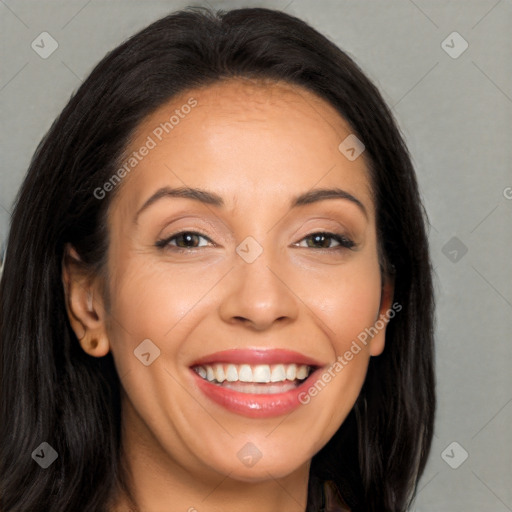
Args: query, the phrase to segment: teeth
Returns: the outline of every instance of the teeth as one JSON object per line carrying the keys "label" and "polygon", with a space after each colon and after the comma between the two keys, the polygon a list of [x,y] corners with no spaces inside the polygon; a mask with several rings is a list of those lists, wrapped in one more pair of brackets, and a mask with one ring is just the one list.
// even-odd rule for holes
{"label": "teeth", "polygon": [[213,365],[204,365],[193,368],[202,378],[212,382],[222,383],[227,380],[226,384],[233,382],[256,383],[263,383],[292,382],[298,380],[303,380],[308,377],[312,367],[305,365],[287,364],[265,365],[256,365],[252,366],[248,364],[234,365],[236,364],[217,364]]}
{"label": "teeth", "polygon": [[223,365],[219,364],[215,364],[217,365],[214,365],[214,370],[215,380],[216,380],[221,383],[226,380],[226,374],[225,376]]}
{"label": "teeth", "polygon": [[245,364],[246,365],[241,365],[239,371],[239,378],[238,380],[242,382],[253,382],[253,374],[252,370],[250,366]]}
{"label": "teeth", "polygon": [[297,369],[296,365],[289,365],[286,369],[286,379],[291,381],[295,380],[296,376],[296,373]]}
{"label": "teeth", "polygon": [[270,382],[271,378],[271,374],[270,367],[269,365],[259,365],[254,368],[253,377],[253,382],[266,383]]}
{"label": "teeth", "polygon": [[[230,382],[238,381],[239,378],[237,369],[235,365],[231,364],[227,366],[226,379],[229,383]],[[205,367],[208,368],[208,365]]]}
{"label": "teeth", "polygon": [[277,364],[273,369],[271,375],[271,382],[280,382],[286,380],[286,370],[283,364]]}
{"label": "teeth", "polygon": [[297,368],[296,377],[297,379],[301,380],[305,379],[308,375],[308,368],[305,366],[303,365]]}
{"label": "teeth", "polygon": [[296,388],[296,384],[288,381],[283,382],[285,383],[271,383],[263,385],[256,383],[224,383],[223,387],[229,388],[242,393],[261,394],[274,394],[286,392],[295,388]]}

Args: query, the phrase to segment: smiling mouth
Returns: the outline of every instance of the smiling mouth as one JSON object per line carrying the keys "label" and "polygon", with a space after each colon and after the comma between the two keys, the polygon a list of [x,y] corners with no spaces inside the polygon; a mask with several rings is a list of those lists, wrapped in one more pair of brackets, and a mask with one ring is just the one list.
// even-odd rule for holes
{"label": "smiling mouth", "polygon": [[255,365],[247,364],[217,363],[197,365],[191,368],[204,380],[215,385],[243,393],[254,394],[278,394],[294,389],[304,382],[315,369],[313,366],[301,364],[259,364]]}

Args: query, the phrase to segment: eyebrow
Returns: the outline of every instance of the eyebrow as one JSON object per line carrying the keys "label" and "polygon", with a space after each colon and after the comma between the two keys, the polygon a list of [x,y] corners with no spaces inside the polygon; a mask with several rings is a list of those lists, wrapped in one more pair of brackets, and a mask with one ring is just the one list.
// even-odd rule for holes
{"label": "eyebrow", "polygon": [[[134,222],[137,223],[138,216],[151,205],[160,199],[166,197],[173,197],[193,199],[202,203],[211,205],[217,207],[223,207],[225,204],[221,196],[203,189],[188,187],[170,188],[172,187],[162,187],[149,197],[135,215]],[[296,207],[310,204],[328,199],[341,199],[350,201],[358,206],[363,213],[368,218],[367,210],[360,200],[351,194],[339,188],[321,189],[314,189],[293,198],[290,203],[290,209]]]}
{"label": "eyebrow", "polygon": [[293,199],[290,206],[291,208],[309,204],[328,199],[341,199],[348,200],[357,205],[364,215],[368,218],[368,213],[362,202],[354,196],[346,191],[339,188],[331,188],[327,189],[314,189],[300,195]]}

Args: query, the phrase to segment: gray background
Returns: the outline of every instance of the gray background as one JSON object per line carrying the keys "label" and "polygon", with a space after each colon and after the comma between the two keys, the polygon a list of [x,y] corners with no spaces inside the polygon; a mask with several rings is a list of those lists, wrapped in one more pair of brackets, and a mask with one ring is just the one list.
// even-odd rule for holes
{"label": "gray background", "polygon": [[[512,4],[511,0],[450,1],[416,0],[384,1],[315,1],[311,0],[186,2],[180,1],[108,1],[104,0],[44,1],[0,0],[1,68],[0,85],[2,162],[0,172],[0,239],[6,239],[13,200],[38,142],[74,91],[106,52],[157,18],[188,5],[204,5],[226,9],[244,6],[262,6],[282,9],[307,21],[350,54],[380,89],[396,115],[411,152],[432,226],[430,236],[433,260],[436,268],[438,412],[433,448],[413,511],[424,512],[512,511],[512,375],[510,370],[512,314],[511,218],[512,208]],[[31,47],[31,43],[46,30],[60,45],[51,56],[43,60]],[[446,38],[456,30],[470,45],[459,57],[453,59],[442,47],[452,46],[452,53],[462,48],[460,39]]]}

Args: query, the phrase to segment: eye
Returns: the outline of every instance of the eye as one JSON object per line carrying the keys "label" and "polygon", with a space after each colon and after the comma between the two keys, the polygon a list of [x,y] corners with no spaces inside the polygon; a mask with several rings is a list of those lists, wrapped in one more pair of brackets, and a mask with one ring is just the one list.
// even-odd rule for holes
{"label": "eye", "polygon": [[[209,244],[202,245],[198,245],[199,239],[203,239],[212,242],[209,238],[197,232],[191,231],[182,231],[172,235],[169,237],[157,241],[155,245],[160,248],[172,247],[170,248],[176,247],[176,250],[184,250],[193,249],[205,246]],[[174,241],[177,243],[170,243]]]}
{"label": "eye", "polygon": [[[308,248],[340,250],[341,249],[351,249],[356,245],[352,240],[341,234],[326,232],[315,232],[302,239],[308,242],[306,246],[299,246],[300,242],[294,245]],[[173,250],[189,250],[207,246],[208,243],[199,246],[200,238],[214,245],[211,239],[197,232],[191,231],[181,231],[170,236],[164,239],[158,240],[155,245],[160,248],[170,248]],[[336,241],[337,245],[331,246],[332,241]]]}
{"label": "eye", "polygon": [[[341,234],[332,233],[328,232],[314,232],[302,239],[305,240],[311,240],[312,244],[307,244],[306,248],[329,249],[349,249],[354,248],[356,244],[351,240],[345,236]],[[332,240],[336,241],[338,245],[334,247],[330,246]]]}

